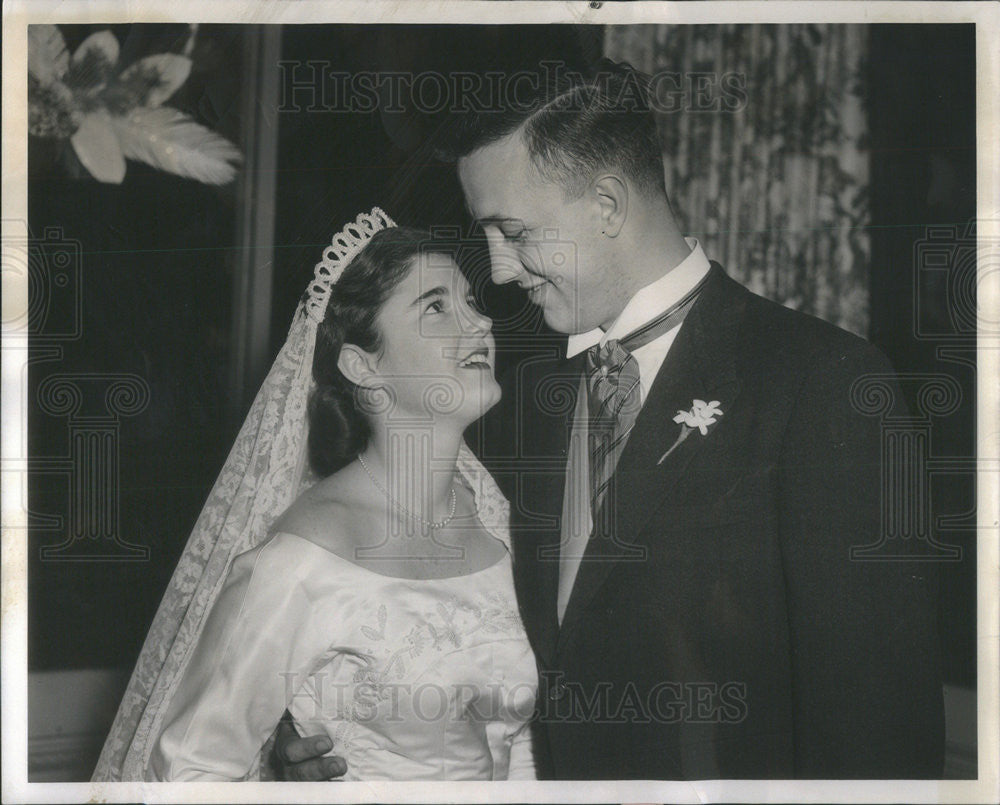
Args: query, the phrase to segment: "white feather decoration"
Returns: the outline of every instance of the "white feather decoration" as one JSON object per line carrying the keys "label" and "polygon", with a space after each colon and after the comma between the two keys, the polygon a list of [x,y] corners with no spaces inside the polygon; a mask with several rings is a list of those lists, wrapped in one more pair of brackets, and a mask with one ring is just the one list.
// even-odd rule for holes
{"label": "white feather decoration", "polygon": [[123,152],[126,157],[144,162],[156,168],[205,183],[218,185],[227,184],[236,176],[236,164],[243,158],[236,146],[172,107],[135,108],[124,116],[113,118],[113,124]]}

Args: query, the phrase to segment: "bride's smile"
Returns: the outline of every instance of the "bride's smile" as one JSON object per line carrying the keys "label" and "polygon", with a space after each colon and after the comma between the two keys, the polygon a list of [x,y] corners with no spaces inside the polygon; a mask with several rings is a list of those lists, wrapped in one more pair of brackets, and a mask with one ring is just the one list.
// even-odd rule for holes
{"label": "bride's smile", "polygon": [[386,413],[389,419],[407,417],[425,420],[454,419],[457,426],[463,428],[499,401],[500,388],[494,377],[495,348],[490,319],[479,311],[468,282],[452,258],[440,253],[425,253],[414,259],[412,269],[391,294],[378,314],[377,325],[382,337],[380,350],[364,355],[367,371],[358,376],[359,385],[384,388],[392,399],[392,410]]}

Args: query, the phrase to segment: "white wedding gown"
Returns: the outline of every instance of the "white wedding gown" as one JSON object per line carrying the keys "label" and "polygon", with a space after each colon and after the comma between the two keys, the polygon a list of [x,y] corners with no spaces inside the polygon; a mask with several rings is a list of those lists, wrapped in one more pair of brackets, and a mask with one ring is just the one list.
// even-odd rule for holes
{"label": "white wedding gown", "polygon": [[305,735],[328,733],[334,744],[332,753],[347,759],[347,780],[480,780],[533,779],[535,775],[528,728],[537,692],[536,664],[516,608],[509,551],[497,564],[469,575],[431,580],[400,579],[370,571],[296,535],[280,533],[236,559],[161,722],[145,771],[149,780],[237,780],[255,776],[261,749],[287,707]]}

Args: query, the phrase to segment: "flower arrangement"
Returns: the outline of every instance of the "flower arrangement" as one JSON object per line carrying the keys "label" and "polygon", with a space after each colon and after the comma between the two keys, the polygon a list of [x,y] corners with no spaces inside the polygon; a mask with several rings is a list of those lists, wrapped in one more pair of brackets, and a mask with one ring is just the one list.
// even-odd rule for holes
{"label": "flower arrangement", "polygon": [[119,43],[112,33],[106,30],[91,34],[70,57],[63,35],[55,25],[33,25],[28,28],[28,69],[29,133],[36,136],[69,140],[81,164],[97,181],[120,184],[126,173],[126,158],[141,161],[164,171],[212,185],[231,183],[242,156],[236,146],[175,108],[162,105],[187,81],[192,65],[189,55],[162,53],[149,56],[121,69],[119,65]]}

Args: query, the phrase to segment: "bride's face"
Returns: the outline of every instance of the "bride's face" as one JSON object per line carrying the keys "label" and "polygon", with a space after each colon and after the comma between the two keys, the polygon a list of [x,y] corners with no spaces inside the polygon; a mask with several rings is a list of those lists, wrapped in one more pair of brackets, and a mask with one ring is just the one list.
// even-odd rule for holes
{"label": "bride's face", "polygon": [[448,255],[429,253],[414,259],[412,269],[386,301],[376,318],[383,346],[375,362],[378,383],[389,390],[393,401],[388,417],[411,418],[418,421],[438,421],[442,418],[453,418],[463,427],[482,415],[500,399],[500,388],[494,377],[495,345],[491,330],[492,321],[476,308],[469,285],[456,263]]}

